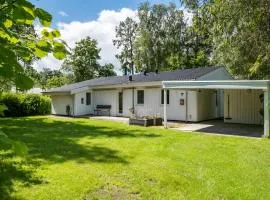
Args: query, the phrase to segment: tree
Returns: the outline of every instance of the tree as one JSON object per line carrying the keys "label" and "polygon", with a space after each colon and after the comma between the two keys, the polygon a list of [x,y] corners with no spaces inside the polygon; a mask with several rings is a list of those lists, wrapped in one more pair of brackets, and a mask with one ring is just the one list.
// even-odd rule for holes
{"label": "tree", "polygon": [[182,68],[188,68],[210,64],[211,44],[206,40],[208,36],[205,32],[200,32],[198,27],[200,26],[199,20],[195,21],[196,17],[194,17],[194,25],[189,25],[185,20],[183,10],[179,10],[174,3],[168,5],[162,4],[155,4],[151,6],[149,3],[142,3],[138,10],[138,16],[139,20],[138,25],[134,48],[134,59],[135,65],[138,71],[144,70],[149,71],[153,71],[157,70],[161,71],[165,71]]}
{"label": "tree", "polygon": [[41,36],[36,35],[33,30],[33,24],[36,19],[38,19],[42,25],[47,27],[51,25],[52,16],[44,10],[36,7],[31,3],[25,0],[21,0],[17,1],[13,0],[2,0],[0,7],[0,67],[0,76],[1,80],[10,81],[15,84],[18,88],[25,89],[30,89],[33,85],[33,81],[24,74],[22,63],[31,61],[33,57],[40,58],[44,57],[51,51],[56,58],[61,59],[65,57],[66,50],[63,42],[58,39],[60,35],[58,30],[47,31],[45,28],[42,32]]}
{"label": "tree", "polygon": [[[29,89],[34,85],[33,81],[26,75],[23,67],[23,63],[27,63],[35,58],[42,58],[51,52],[58,59],[63,59],[66,54],[66,50],[64,42],[59,39],[61,33],[57,30],[48,31],[45,28],[42,32],[41,36],[39,36],[33,31],[34,21],[38,19],[42,26],[49,27],[51,23],[52,17],[48,12],[40,8],[36,8],[33,4],[25,0],[1,0],[0,3],[0,82],[10,83],[21,89]],[[14,152],[18,153],[22,153],[26,151],[26,146],[19,142],[11,141],[0,129],[0,138],[1,148],[6,145],[13,148]],[[0,105],[0,113],[3,114],[3,110],[8,108],[4,105]],[[0,97],[1,95],[1,89],[0,91]]]}
{"label": "tree", "polygon": [[54,76],[48,79],[47,83],[45,87],[49,89],[49,88],[53,88],[62,86],[69,83],[69,78],[65,75],[64,74],[60,76]]}
{"label": "tree", "polygon": [[270,51],[270,26],[269,22],[270,18],[270,4],[268,0],[255,0],[247,2],[240,0],[236,0],[233,4],[228,0],[216,0],[212,1],[208,0],[200,1],[196,0],[184,0],[183,4],[204,16],[201,21],[202,24],[201,29],[209,29],[208,33],[212,33],[210,37],[213,44],[213,62],[225,65],[231,73],[238,77],[252,79],[262,79],[270,77],[270,59],[269,55]]}
{"label": "tree", "polygon": [[[98,77],[112,75],[114,75],[112,67],[114,66],[112,65],[108,65],[102,66],[98,63],[98,59],[100,59],[99,52],[100,54],[100,50],[97,46],[97,41],[88,37],[87,38],[80,40],[82,41],[77,42],[75,47],[72,51],[70,55],[66,58],[62,66],[62,69],[70,73],[73,73],[74,75],[75,82],[78,82],[91,79]],[[110,68],[105,68],[108,67]]]}
{"label": "tree", "polygon": [[113,40],[113,44],[119,49],[120,47],[121,51],[119,55],[118,53],[116,56],[119,60],[121,64],[122,70],[124,74],[131,73],[129,74],[134,74],[134,50],[135,50],[134,46],[136,35],[137,24],[132,18],[128,17],[127,17],[125,21],[121,21],[120,23],[116,28],[116,38],[117,39]]}
{"label": "tree", "polygon": [[108,64],[106,64],[100,67],[99,72],[99,77],[103,77],[116,76],[116,72],[114,70],[114,65],[110,63]]}

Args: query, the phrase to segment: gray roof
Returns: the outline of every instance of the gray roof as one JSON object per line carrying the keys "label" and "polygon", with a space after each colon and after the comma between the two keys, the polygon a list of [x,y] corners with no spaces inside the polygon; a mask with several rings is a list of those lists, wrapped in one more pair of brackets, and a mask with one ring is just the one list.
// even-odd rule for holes
{"label": "gray roof", "polygon": [[119,76],[107,77],[97,78],[85,81],[67,85],[62,86],[57,88],[53,88],[46,91],[44,93],[70,92],[72,90],[84,87],[91,87],[102,86],[111,85],[126,84],[130,83],[151,82],[157,81],[184,80],[195,80],[219,68],[221,68],[217,66],[215,67],[205,67],[186,69],[181,69],[172,71],[155,73],[156,72],[151,72],[144,75],[144,73],[143,73],[132,75],[132,82],[129,81],[129,76],[127,75],[123,76]]}

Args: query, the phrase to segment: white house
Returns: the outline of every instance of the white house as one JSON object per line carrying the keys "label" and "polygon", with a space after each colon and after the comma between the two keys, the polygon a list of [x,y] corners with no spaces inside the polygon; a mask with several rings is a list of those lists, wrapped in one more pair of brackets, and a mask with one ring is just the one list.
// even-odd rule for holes
{"label": "white house", "polygon": [[[59,115],[67,115],[67,106],[72,116],[76,116],[94,114],[97,105],[107,105],[111,106],[110,116],[124,116],[128,117],[130,114],[130,109],[134,107],[135,113],[139,116],[152,116],[154,115],[163,116],[164,99],[163,96],[162,81],[187,81],[194,80],[198,81],[207,80],[233,80],[232,76],[222,67],[203,67],[198,68],[170,71],[171,72],[142,73],[130,76],[119,76],[99,78],[63,86],[58,88],[54,88],[43,93],[51,95],[52,99],[52,114]],[[167,119],[172,120],[192,121],[194,122],[223,117],[224,113],[223,90],[202,90],[193,88],[188,90],[171,89],[166,93],[167,99]]]}

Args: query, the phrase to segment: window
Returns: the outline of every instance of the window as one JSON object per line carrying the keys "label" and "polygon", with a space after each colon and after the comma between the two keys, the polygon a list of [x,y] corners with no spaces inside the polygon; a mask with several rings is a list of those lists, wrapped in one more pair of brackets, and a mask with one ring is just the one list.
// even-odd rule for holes
{"label": "window", "polygon": [[138,90],[137,93],[137,104],[144,104],[144,90]]}
{"label": "window", "polygon": [[[162,90],[161,93],[161,104],[164,104],[164,90]],[[167,104],[169,104],[169,103],[170,97],[169,99],[170,95],[170,91],[168,90],[166,91],[167,99]]]}
{"label": "window", "polygon": [[84,104],[84,98],[81,98],[81,104]]}
{"label": "window", "polygon": [[88,92],[86,94],[86,105],[91,105],[91,94],[92,93]]}

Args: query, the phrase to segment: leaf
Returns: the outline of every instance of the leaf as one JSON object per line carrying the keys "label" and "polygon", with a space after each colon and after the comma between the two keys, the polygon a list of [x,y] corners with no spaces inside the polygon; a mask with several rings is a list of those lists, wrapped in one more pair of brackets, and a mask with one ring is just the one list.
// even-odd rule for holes
{"label": "leaf", "polygon": [[66,49],[64,45],[62,43],[58,42],[54,42],[53,45],[54,45],[53,52],[54,57],[60,60],[65,58],[66,56]]}
{"label": "leaf", "polygon": [[6,39],[7,40],[13,44],[15,44],[19,42],[19,39],[12,35],[11,35],[7,32],[0,28],[0,38]]}
{"label": "leaf", "polygon": [[50,33],[55,37],[53,38],[57,38],[61,36],[60,31],[58,30],[54,30]]}
{"label": "leaf", "polygon": [[29,25],[33,24],[35,18],[29,11],[27,7],[27,9],[24,7],[16,7],[14,10],[13,14],[13,18],[16,22],[16,23],[20,24],[24,24]]}
{"label": "leaf", "polygon": [[6,28],[10,28],[13,24],[13,23],[10,19],[6,19],[4,22],[5,29]]}
{"label": "leaf", "polygon": [[51,48],[51,47],[50,43],[44,40],[40,40],[37,44],[37,48],[38,48],[44,51],[49,52]]}
{"label": "leaf", "polygon": [[43,29],[41,33],[43,37],[44,36],[45,37],[49,37],[49,32],[45,29]]}
{"label": "leaf", "polygon": [[15,84],[19,89],[26,90],[31,89],[33,87],[34,83],[32,79],[21,73],[17,73],[15,79]]}
{"label": "leaf", "polygon": [[44,26],[47,27],[51,25],[52,17],[49,13],[44,10],[40,8],[36,8],[35,10],[35,14],[39,19],[40,23]]}

